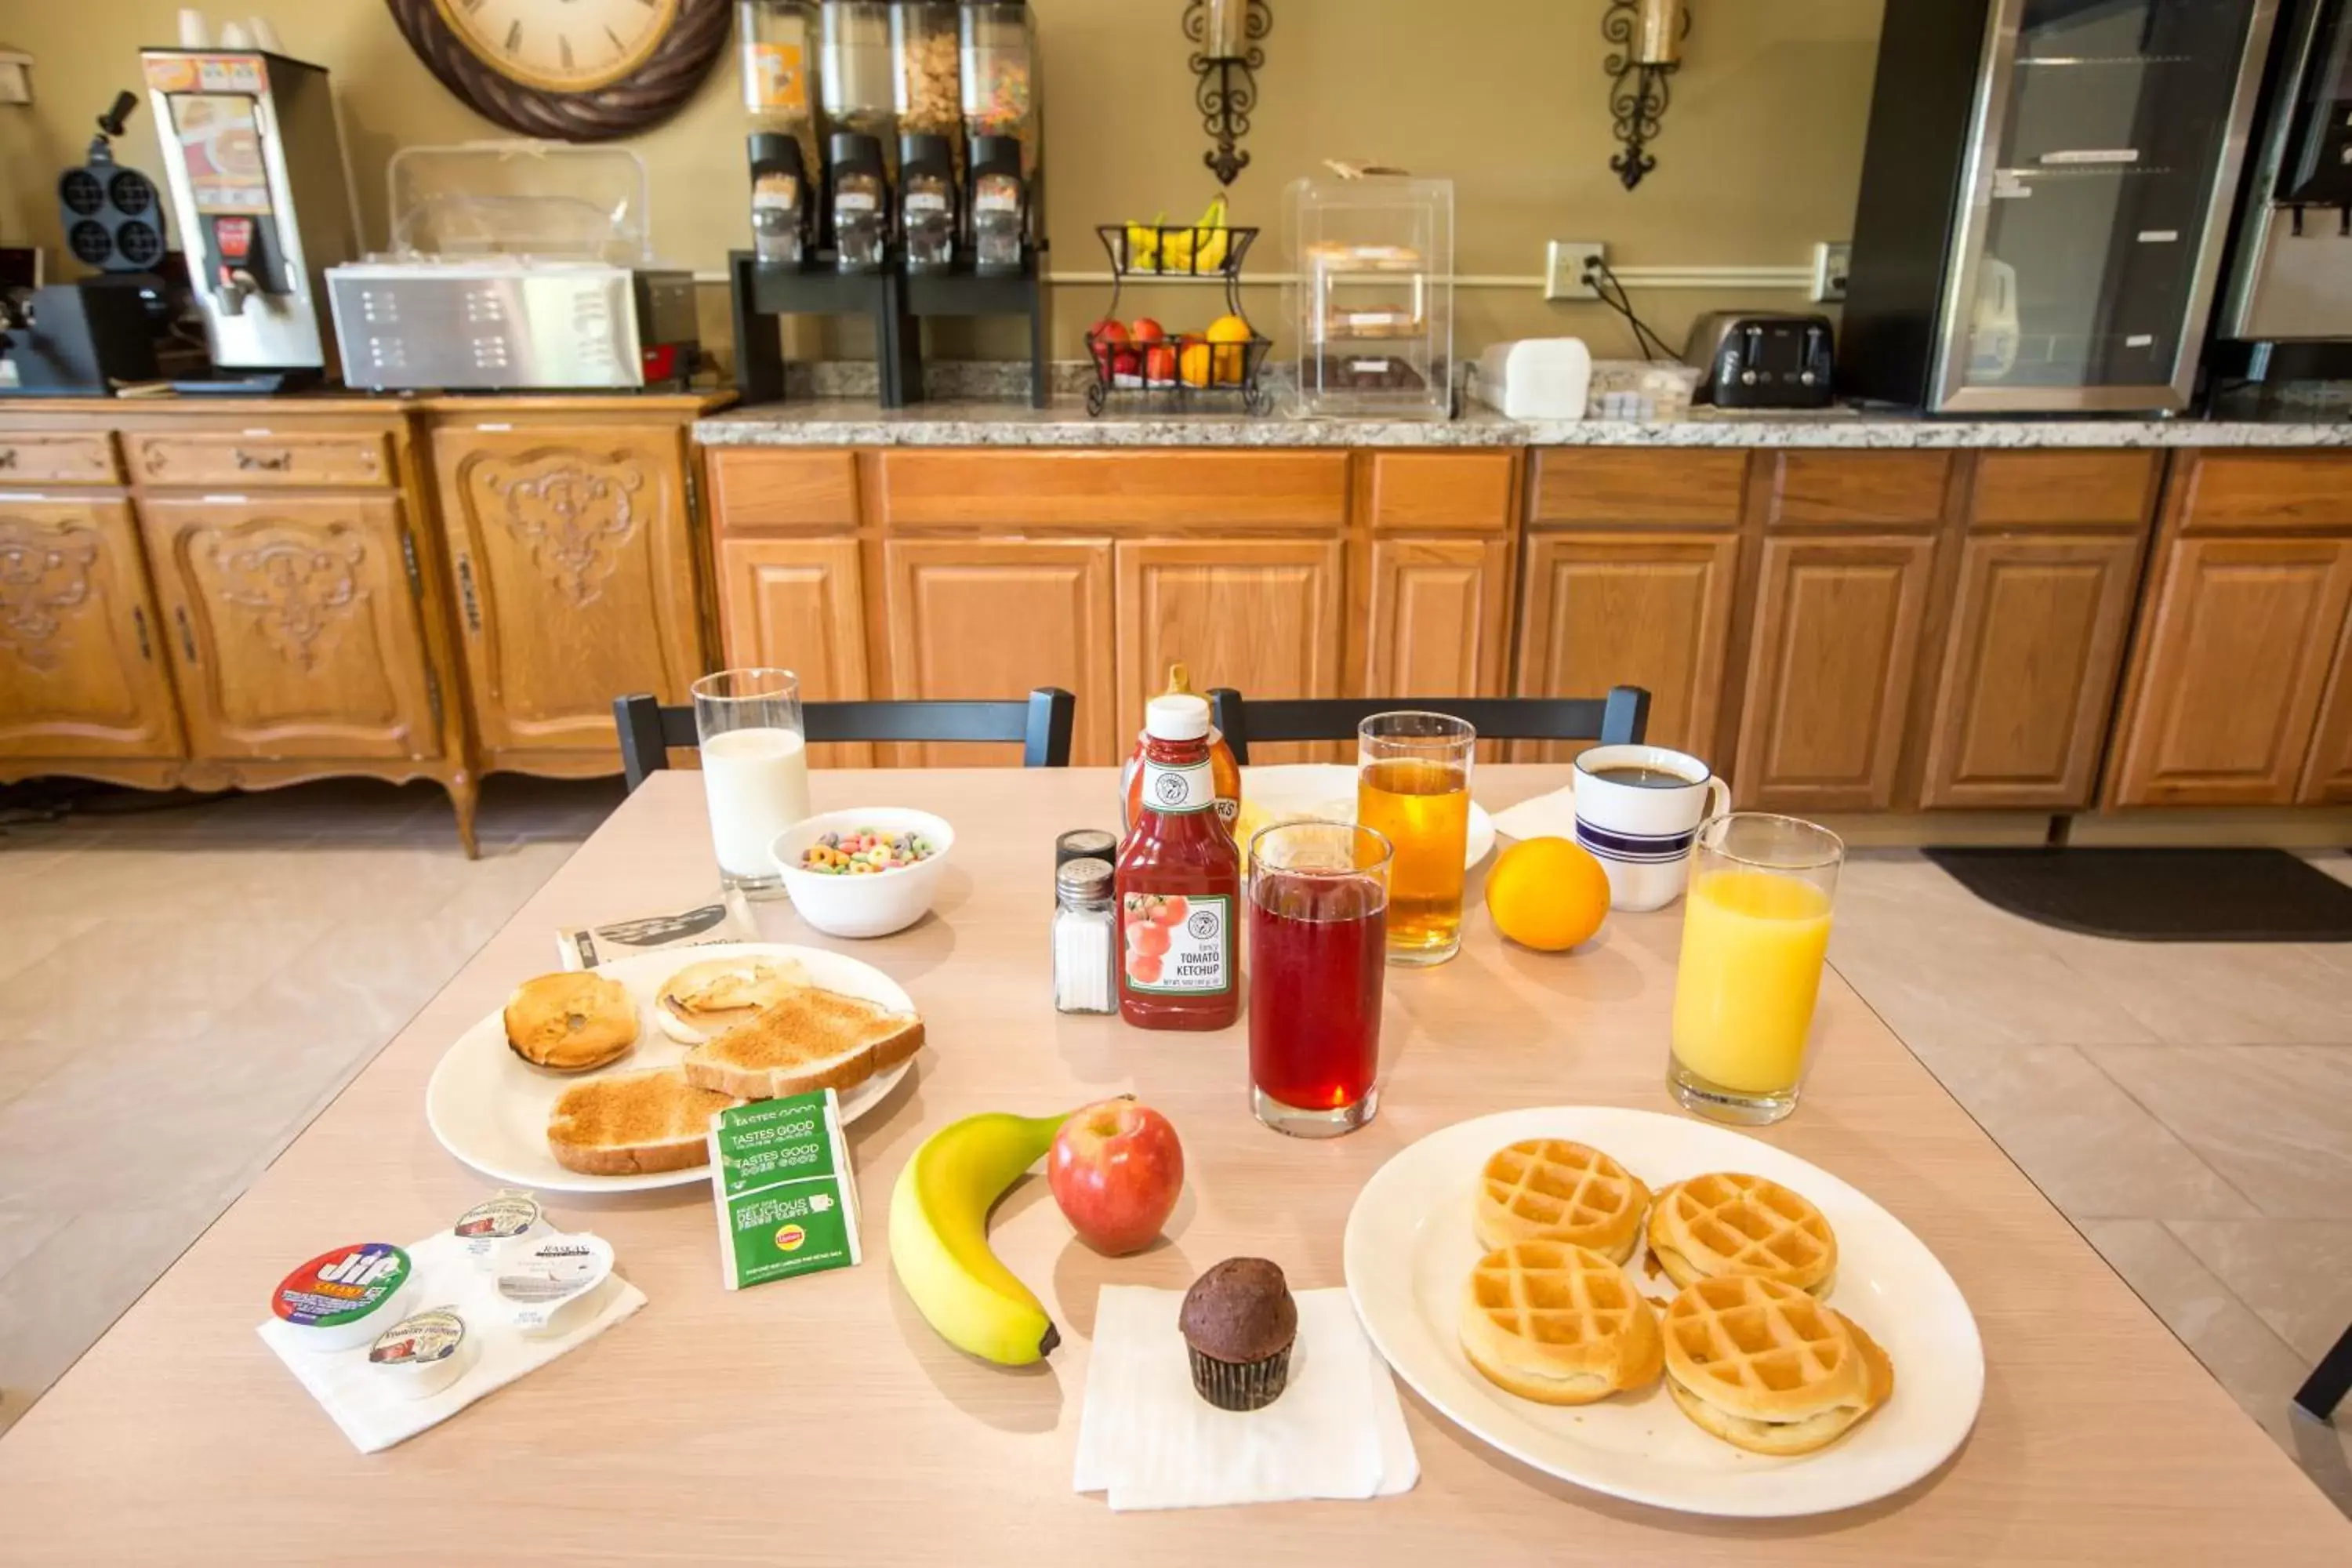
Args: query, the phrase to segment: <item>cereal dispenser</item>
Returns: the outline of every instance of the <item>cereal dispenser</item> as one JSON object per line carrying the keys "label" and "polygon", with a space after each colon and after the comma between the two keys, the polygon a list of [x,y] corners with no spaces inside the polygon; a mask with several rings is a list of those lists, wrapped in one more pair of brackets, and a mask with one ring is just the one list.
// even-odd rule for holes
{"label": "cereal dispenser", "polygon": [[810,81],[816,59],[817,19],[814,0],[741,0],[739,7],[741,93],[752,127],[748,144],[751,171],[751,223],[756,255],[762,260],[798,267],[814,248],[817,205],[811,185],[820,168],[814,119],[816,99]]}
{"label": "cereal dispenser", "polygon": [[[1042,142],[1037,61],[1032,16],[1025,0],[963,0],[960,6],[960,75],[965,133],[975,142],[984,138],[1008,138],[1019,144],[1023,206],[1032,217],[1042,209],[1037,194]],[[1032,227],[1033,238],[1042,233],[1042,227]]]}

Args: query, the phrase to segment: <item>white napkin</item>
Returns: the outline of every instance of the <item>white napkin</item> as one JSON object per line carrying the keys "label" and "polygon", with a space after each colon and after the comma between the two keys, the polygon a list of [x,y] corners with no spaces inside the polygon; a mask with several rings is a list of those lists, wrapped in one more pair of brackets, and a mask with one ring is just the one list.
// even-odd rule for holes
{"label": "white napkin", "polygon": [[497,1295],[495,1274],[478,1269],[455,1234],[445,1231],[407,1247],[417,1284],[414,1310],[453,1305],[479,1345],[471,1366],[450,1386],[424,1399],[411,1399],[388,1387],[368,1360],[369,1344],[328,1352],[308,1349],[299,1337],[302,1331],[273,1319],[259,1325],[258,1333],[362,1453],[379,1452],[444,1421],[474,1402],[574,1349],[645,1306],[645,1293],[615,1275],[573,1308],[585,1316],[562,1335],[529,1339],[512,1327]]}
{"label": "white napkin", "polygon": [[1298,1327],[1285,1393],[1265,1409],[1244,1414],[1215,1409],[1195,1392],[1178,1321],[1183,1291],[1108,1285],[1099,1294],[1074,1479],[1077,1492],[1105,1491],[1113,1510],[1182,1508],[1311,1499],[1365,1499],[1406,1491],[1418,1482],[1418,1464],[1391,1373],[1372,1349],[1342,1289],[1297,1292]]}
{"label": "white napkin", "polygon": [[1572,787],[1565,785],[1555,791],[1530,798],[1492,816],[1496,831],[1519,840],[1546,837],[1557,837],[1575,840],[1576,822]]}

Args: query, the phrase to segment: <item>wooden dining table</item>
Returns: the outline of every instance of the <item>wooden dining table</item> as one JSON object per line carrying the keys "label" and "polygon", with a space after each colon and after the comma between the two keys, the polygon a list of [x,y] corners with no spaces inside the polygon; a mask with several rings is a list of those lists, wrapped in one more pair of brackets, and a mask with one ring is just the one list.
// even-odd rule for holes
{"label": "wooden dining table", "polygon": [[[1300,1288],[1342,1285],[1341,1233],[1358,1190],[1389,1157],[1438,1127],[1501,1109],[1578,1102],[1674,1111],[1663,1080],[1680,910],[1614,916],[1593,943],[1562,956],[1506,944],[1472,896],[1461,954],[1440,968],[1390,972],[1380,1116],[1347,1138],[1296,1142],[1260,1126],[1247,1110],[1244,1026],[1210,1035],[1153,1033],[1051,1008],[1048,941],[1053,839],[1062,829],[1117,826],[1110,770],[818,772],[817,807],[908,805],[948,816],[958,833],[932,913],[898,936],[855,942],[816,935],[782,901],[756,906],[765,936],[852,952],[901,984],[927,1019],[927,1045],[908,1079],[848,1135],[863,1203],[863,1265],[735,1292],[723,1289],[707,1184],[605,1197],[548,1194],[551,1218],[606,1237],[649,1304],[604,1335],[394,1448],[360,1455],[256,1334],[274,1284],[295,1264],[337,1244],[434,1235],[497,1185],[441,1149],[425,1118],[425,1082],[446,1049],[527,977],[554,968],[557,927],[682,908],[710,894],[716,877],[699,776],[662,772],[634,795],[0,1443],[0,1563],[740,1563],[1221,1564],[1286,1557],[1363,1567],[1432,1563],[2352,1563],[2352,1530],[1840,977],[1823,981],[1816,1068],[1798,1112],[1757,1136],[1833,1172],[1894,1213],[1947,1265],[1980,1325],[1987,1385],[1974,1432],[1945,1465],[1896,1496],[1827,1516],[1754,1521],[1674,1513],[1586,1491],[1511,1460],[1404,1394],[1422,1478],[1387,1500],[1118,1514],[1071,1485],[1097,1289],[1108,1282],[1179,1288],[1227,1255],[1272,1257]],[[887,1197],[902,1163],[929,1131],[975,1110],[1051,1112],[1130,1090],[1173,1120],[1186,1147],[1188,1186],[1161,1246],[1113,1260],[1077,1242],[1037,1177],[999,1208],[996,1249],[1052,1311],[1064,1342],[1044,1363],[1008,1371],[951,1349],[915,1311],[887,1257]],[[1493,809],[1565,782],[1559,767],[1485,768],[1475,794]],[[122,1123],[170,1113],[171,1086],[159,1085]]]}

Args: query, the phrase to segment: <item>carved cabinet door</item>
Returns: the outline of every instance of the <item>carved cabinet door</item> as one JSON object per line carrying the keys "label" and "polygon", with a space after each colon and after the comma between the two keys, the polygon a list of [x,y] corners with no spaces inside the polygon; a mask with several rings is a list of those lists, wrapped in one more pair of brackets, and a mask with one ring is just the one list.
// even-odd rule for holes
{"label": "carved cabinet door", "polygon": [[0,501],[0,757],[174,758],[184,754],[156,616],[128,503],[118,500]]}
{"label": "carved cabinet door", "polygon": [[562,427],[535,425],[511,430],[450,427],[435,432],[434,449],[462,640],[479,738],[494,763],[502,753],[540,753],[551,771],[619,766],[611,703],[620,695],[651,691],[667,702],[682,703],[703,668],[681,429],[674,426]]}
{"label": "carved cabinet door", "polygon": [[398,500],[383,495],[141,500],[140,510],[165,624],[158,635],[171,650],[193,754],[204,758],[327,758],[430,757],[441,752],[440,698],[422,638],[418,584]]}

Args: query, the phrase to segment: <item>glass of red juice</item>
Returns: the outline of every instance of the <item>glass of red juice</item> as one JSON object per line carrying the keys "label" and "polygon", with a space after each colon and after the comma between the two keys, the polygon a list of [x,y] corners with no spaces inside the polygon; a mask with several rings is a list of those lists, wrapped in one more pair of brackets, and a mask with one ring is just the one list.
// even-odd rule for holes
{"label": "glass of red juice", "polygon": [[1389,884],[1394,847],[1381,833],[1349,823],[1302,819],[1269,826],[1253,837],[1248,856],[1249,945],[1249,1040],[1253,1108],[1261,1122],[1292,1136],[1326,1137],[1347,1133],[1371,1121],[1377,1108]]}

